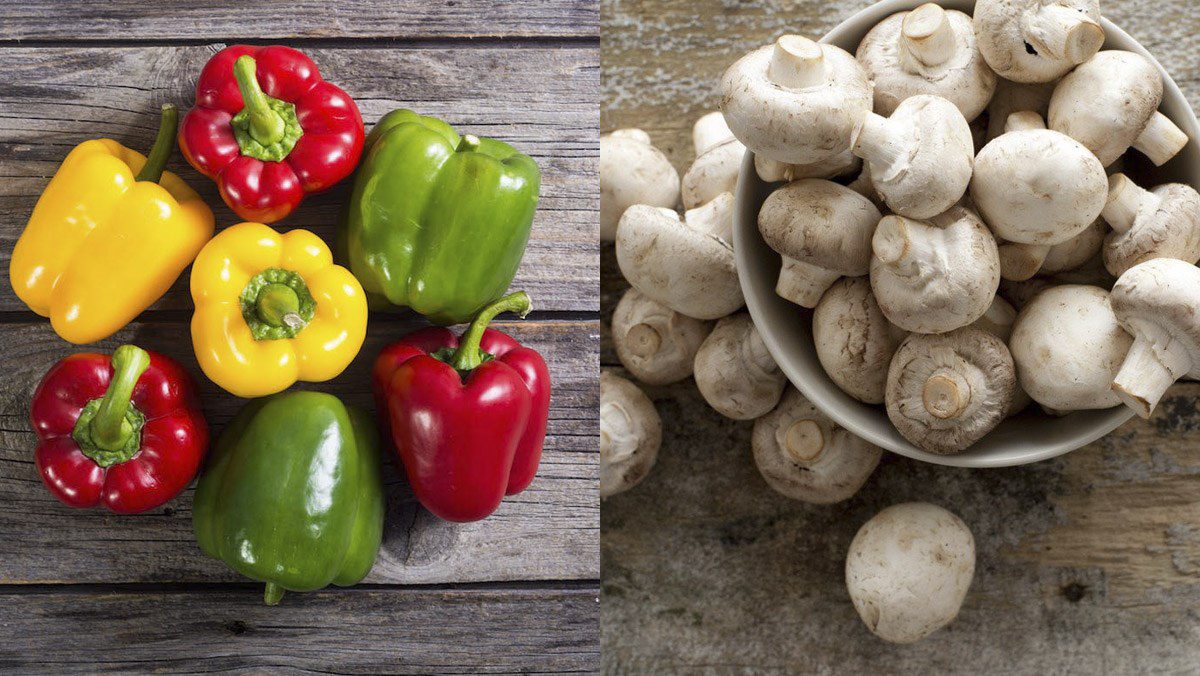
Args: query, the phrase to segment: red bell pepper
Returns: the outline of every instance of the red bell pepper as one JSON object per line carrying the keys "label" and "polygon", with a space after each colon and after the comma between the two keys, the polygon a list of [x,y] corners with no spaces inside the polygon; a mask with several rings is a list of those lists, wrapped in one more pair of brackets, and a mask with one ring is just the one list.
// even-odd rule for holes
{"label": "red bell pepper", "polygon": [[522,492],[536,476],[546,430],[551,390],[549,372],[540,354],[487,325],[500,312],[511,311],[525,317],[531,305],[524,291],[500,299],[484,309],[460,338],[447,328],[435,327],[420,330],[386,347],[374,363],[373,381],[380,415],[388,415],[395,450],[418,500],[434,515],[450,521],[474,521],[486,517],[498,507],[504,496]]}
{"label": "red bell pepper", "polygon": [[72,355],[58,362],[44,377],[32,398],[31,421],[39,441],[34,457],[46,487],[61,501],[71,507],[84,508],[102,505],[117,513],[138,513],[160,506],[181,492],[196,474],[208,445],[208,428],[196,398],[193,380],[173,359],[129,345],[119,347],[111,357],[94,353]]}
{"label": "red bell pepper", "polygon": [[343,90],[323,80],[315,64],[301,52],[284,46],[259,47],[236,45],[220,50],[204,67],[197,82],[195,107],[183,118],[179,134],[180,150],[194,168],[217,182],[224,202],[244,220],[266,223],[276,222],[295,210],[305,194],[326,190],[350,174],[360,161],[365,136],[364,125],[356,104]]}

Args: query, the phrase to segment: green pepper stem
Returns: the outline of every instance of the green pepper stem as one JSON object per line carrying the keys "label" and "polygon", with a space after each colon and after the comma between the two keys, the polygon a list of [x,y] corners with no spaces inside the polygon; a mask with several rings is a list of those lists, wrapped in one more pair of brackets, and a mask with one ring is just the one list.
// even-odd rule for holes
{"label": "green pepper stem", "polygon": [[264,601],[266,605],[271,606],[278,605],[285,593],[285,589],[276,583],[272,582],[267,582],[265,586],[264,595]]}
{"label": "green pepper stem", "polygon": [[460,142],[456,148],[456,152],[472,151],[476,151],[479,147],[481,143],[480,139],[476,136],[467,133],[460,138]]}
{"label": "green pepper stem", "polygon": [[269,106],[267,98],[256,79],[256,60],[248,55],[243,55],[236,60],[233,67],[234,75],[243,98],[244,108],[249,110],[249,131],[254,140],[263,145],[268,146],[279,142],[285,134],[285,120]]}
{"label": "green pepper stem", "polygon": [[111,363],[114,371],[112,379],[96,413],[89,426],[90,435],[94,443],[102,449],[113,451],[123,448],[133,433],[132,427],[126,419],[126,414],[131,404],[131,395],[139,379],[149,366],[150,360],[147,352],[133,345],[122,345],[112,354]]}
{"label": "green pepper stem", "polygon": [[167,162],[174,149],[178,120],[178,109],[174,104],[164,103],[161,108],[160,126],[154,143],[147,157],[147,161],[135,177],[135,181],[159,182],[164,171]]}
{"label": "green pepper stem", "polygon": [[452,367],[459,371],[471,371],[483,362],[483,355],[480,345],[482,337],[490,322],[500,313],[511,311],[523,318],[532,310],[531,300],[526,292],[520,291],[504,297],[487,306],[477,315],[461,338],[459,344],[450,361]]}
{"label": "green pepper stem", "polygon": [[279,283],[272,283],[264,287],[256,299],[256,312],[261,320],[272,326],[279,327],[285,326],[294,330],[302,328],[305,322],[299,313],[300,302],[297,293],[287,285]]}

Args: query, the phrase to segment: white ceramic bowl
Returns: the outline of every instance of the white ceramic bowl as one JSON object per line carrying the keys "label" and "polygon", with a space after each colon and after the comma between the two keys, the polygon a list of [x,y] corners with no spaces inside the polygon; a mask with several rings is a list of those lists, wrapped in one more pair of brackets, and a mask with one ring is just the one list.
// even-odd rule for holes
{"label": "white ceramic bowl", "polygon": [[[964,452],[956,455],[937,455],[921,450],[904,439],[893,426],[882,406],[865,405],[844,393],[825,373],[816,356],[811,331],[811,312],[788,302],[773,293],[781,258],[766,245],[757,229],[757,214],[771,187],[759,179],[753,167],[753,156],[746,154],[737,190],[734,241],[740,279],[750,312],[770,352],[791,382],[822,411],[854,434],[901,455],[938,464],[969,467],[998,467],[1031,463],[1064,454],[1100,438],[1132,417],[1132,411],[1123,406],[1097,411],[1084,411],[1057,418],[1041,414],[1036,405],[1007,421]],[[1182,92],[1156,59],[1166,87],[1161,110],[1193,139],[1180,155],[1162,168],[1153,168],[1133,151],[1126,171],[1147,186],[1170,181],[1200,185],[1200,127]],[[837,45],[853,54],[862,38],[874,25],[895,12],[910,10],[922,4],[922,0],[883,0],[853,15],[823,38],[822,42]],[[1107,38],[1103,49],[1122,49],[1154,57],[1122,30],[1107,20],[1102,21]],[[971,13],[975,0],[944,0],[941,6]]]}

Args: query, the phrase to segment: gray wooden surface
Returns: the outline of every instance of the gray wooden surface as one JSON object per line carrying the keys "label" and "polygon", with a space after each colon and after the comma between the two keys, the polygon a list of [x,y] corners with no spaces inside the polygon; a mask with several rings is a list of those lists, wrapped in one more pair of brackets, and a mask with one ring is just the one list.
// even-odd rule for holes
{"label": "gray wooden surface", "polygon": [[[610,673],[674,672],[1091,674],[1200,673],[1200,383],[1174,386],[1152,420],[1130,422],[1100,441],[1057,460],[1012,469],[973,471],[930,466],[888,454],[858,496],[838,506],[820,507],[793,502],[769,490],[755,469],[750,453],[750,424],[723,420],[708,408],[690,382],[648,390],[663,417],[665,442],[656,467],[641,486],[605,501],[602,510],[602,665]],[[725,66],[744,52],[787,30],[817,36],[869,3],[865,0],[727,1],[713,0],[602,0],[602,130],[634,125],[646,129],[682,172],[691,160],[690,123],[717,103],[712,88]],[[958,513],[972,527],[978,548],[977,575],[957,622],[921,643],[903,648],[875,639],[860,622],[844,589],[844,553],[859,526],[884,506],[908,500],[934,501]],[[1200,8],[1191,0],[1154,2],[1103,0],[1103,12],[1155,53],[1195,106],[1200,105]],[[602,317],[608,319],[624,287],[610,247],[602,248]],[[600,357],[604,366],[619,366],[605,334]]]}
{"label": "gray wooden surface", "polygon": [[[385,467],[389,504],[383,550],[363,588],[288,595],[278,608],[261,607],[261,589],[200,552],[191,535],[191,491],[147,514],[129,517],[62,507],[42,486],[32,462],[33,436],[28,425],[29,397],[46,368],[67,354],[132,341],[178,358],[198,379],[212,429],[219,431],[242,403],[205,380],[196,365],[188,334],[187,273],[168,295],[119,335],[87,349],[70,346],[20,303],[6,283],[0,286],[0,521],[0,669],[61,671],[198,671],[252,669],[335,672],[432,672],[590,671],[598,667],[597,357],[599,340],[596,232],[599,64],[594,2],[300,3],[278,6],[186,0],[174,3],[116,2],[95,3],[19,2],[0,4],[0,266],[6,269],[13,244],[44,186],[70,148],[88,138],[108,137],[142,150],[152,142],[161,101],[191,106],[195,78],[209,55],[233,41],[282,42],[310,53],[325,75],[355,97],[368,125],[396,106],[442,117],[460,128],[509,141],[535,158],[543,170],[542,200],[527,253],[514,285],[531,293],[536,310],[527,321],[503,321],[500,326],[547,356],[554,384],[548,437],[538,479],[486,521],[459,526],[440,521],[421,509],[389,461]],[[424,324],[411,314],[381,313],[371,315],[366,345],[348,370],[332,382],[307,386],[371,407],[367,377],[372,359],[384,344]],[[348,185],[308,200],[278,228],[310,228],[330,241]],[[222,228],[238,221],[213,188],[176,154],[169,166],[205,197]]]}

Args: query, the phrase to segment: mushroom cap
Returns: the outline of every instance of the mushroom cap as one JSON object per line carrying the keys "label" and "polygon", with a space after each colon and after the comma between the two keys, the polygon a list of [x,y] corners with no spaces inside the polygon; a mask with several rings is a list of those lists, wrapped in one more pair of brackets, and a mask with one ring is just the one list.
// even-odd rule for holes
{"label": "mushroom cap", "polygon": [[825,293],[816,307],[812,319],[813,341],[818,358],[826,373],[845,393],[867,404],[880,404],[884,401],[888,367],[894,353],[905,333],[885,318],[872,292],[869,279],[865,277],[848,277],[835,282]]}
{"label": "mushroom cap", "polygon": [[772,160],[761,155],[754,155],[755,170],[761,180],[768,183],[793,181],[807,178],[830,179],[857,173],[861,168],[861,160],[847,149],[846,151],[826,160],[812,164],[804,165],[789,164]]}
{"label": "mushroom cap", "polygon": [[[773,44],[757,49],[744,56],[727,69],[719,85],[722,96],[720,107],[733,134],[754,153],[789,164],[813,164],[833,157],[848,148],[853,130],[872,105],[872,85],[864,70],[850,54],[835,46],[817,43],[795,35],[784,35]],[[772,61],[792,66],[782,73],[772,68]],[[786,77],[794,81],[775,82]]]}
{"label": "mushroom cap", "polygon": [[1120,277],[1112,290],[1109,301],[1116,319],[1126,331],[1138,337],[1154,337],[1160,341],[1168,341],[1183,349],[1191,359],[1192,367],[1188,375],[1193,378],[1200,378],[1200,269],[1193,264],[1171,258],[1158,258],[1141,263],[1131,268]]}
{"label": "mushroom cap", "polygon": [[771,193],[763,203],[758,216],[759,230],[768,245],[783,256],[846,275],[858,276],[866,274],[870,268],[872,234],[881,217],[879,210],[867,198],[844,186],[824,179],[802,179],[785,185]]}
{"label": "mushroom cap", "polygon": [[1132,342],[1132,338],[1120,326],[1110,306],[1108,292],[1098,287],[1069,284],[1049,288],[1038,293],[1020,310],[1009,343],[1021,385],[1035,401],[1047,408],[1060,411],[1109,408],[1121,402],[1110,386]]}
{"label": "mushroom cap", "polygon": [[787,381],[766,348],[749,315],[745,313],[739,313],[720,320],[696,354],[694,376],[699,391],[711,407],[726,417],[737,420],[755,419],[771,411],[778,403]]}
{"label": "mushroom cap", "polygon": [[719,111],[712,111],[700,117],[693,125],[693,143],[694,153],[698,156],[702,155],[709,149],[734,136],[725,121],[723,114]]}
{"label": "mushroom cap", "polygon": [[650,399],[633,383],[607,371],[602,371],[600,379],[600,497],[604,498],[625,491],[641,482],[656,462],[662,436],[661,419]]}
{"label": "mushroom cap", "polygon": [[638,380],[651,385],[667,385],[691,376],[696,352],[713,327],[712,323],[685,316],[631,288],[622,297],[613,314],[611,328],[614,346],[621,363]]}
{"label": "mushroom cap", "polygon": [[[600,137],[600,203],[601,241],[614,240],[619,219],[627,208],[635,204],[673,208],[679,200],[680,182],[678,174],[665,155],[656,148],[640,139],[646,134],[614,133]],[[632,132],[641,130],[618,130]]]}
{"label": "mushroom cap", "polygon": [[1052,274],[1073,271],[1094,260],[1100,252],[1109,229],[1108,224],[1101,218],[1097,218],[1093,223],[1071,239],[1052,246],[1042,264],[1041,273]]}
{"label": "mushroom cap", "polygon": [[1006,416],[1012,405],[1016,389],[1016,375],[1011,355],[1002,340],[984,330],[972,327],[966,327],[947,333],[935,335],[911,334],[898,348],[890,365],[886,393],[886,406],[889,417],[899,432],[913,444],[931,453],[952,454],[964,450],[995,428]]}
{"label": "mushroom cap", "polygon": [[[996,87],[997,77],[978,52],[971,16],[955,10],[944,10],[952,39],[947,60],[939,63],[926,64],[906,52],[909,39],[903,35],[905,20],[914,12],[902,12],[891,15],[871,29],[861,42],[856,52],[856,57],[874,83],[874,113],[889,117],[902,101],[916,95],[938,95],[956,105],[968,121],[975,120],[987,106]],[[940,6],[929,4],[938,12],[942,12]]]}
{"label": "mushroom cap", "polygon": [[831,504],[845,500],[856,494],[877,466],[882,454],[881,449],[851,434],[831,420],[793,388],[789,388],[779,405],[771,412],[755,421],[752,437],[752,445],[755,463],[767,484],[777,492],[792,499],[815,504]]}
{"label": "mushroom cap", "polygon": [[742,161],[746,151],[745,146],[735,138],[730,137],[724,141],[710,147],[695,160],[683,177],[681,184],[681,195],[685,209],[692,209],[707,203],[723,193],[735,191]]}
{"label": "mushroom cap", "polygon": [[992,69],[1001,77],[1018,83],[1041,83],[1056,80],[1078,65],[1093,57],[1104,43],[1104,32],[1100,23],[1099,0],[976,0],[973,15],[979,50]]}
{"label": "mushroom cap", "polygon": [[1157,111],[1163,96],[1163,84],[1160,73],[1148,58],[1132,52],[1112,50],[1101,52],[1063,78],[1056,88],[1050,102],[1048,116],[1049,127],[1073,138],[1093,152],[1104,166],[1109,166],[1128,150],[1145,128],[1152,115]]}
{"label": "mushroom cap", "polygon": [[[1150,191],[1157,199],[1157,204],[1148,205],[1139,211],[1131,228],[1124,232],[1111,231],[1105,239],[1103,250],[1104,263],[1109,272],[1118,277],[1137,264],[1156,258],[1174,258],[1193,264],[1200,260],[1200,194],[1191,186],[1176,183],[1161,185]],[[1114,175],[1114,185],[1121,181]]]}
{"label": "mushroom cap", "polygon": [[699,319],[719,319],[739,309],[744,303],[732,249],[727,241],[703,229],[697,224],[704,210],[718,210],[710,215],[721,221],[732,221],[732,199],[722,199],[688,212],[684,221],[673,210],[642,205],[631,206],[621,218],[617,233],[615,250],[620,269],[632,286],[647,296],[682,314]]}
{"label": "mushroom cap", "polygon": [[861,619],[874,634],[892,643],[913,643],[945,626],[955,619],[972,581],[975,567],[975,543],[970,530],[962,520],[943,508],[927,503],[903,503],[884,509],[868,521],[859,529],[848,550],[845,570],[847,589]]}

